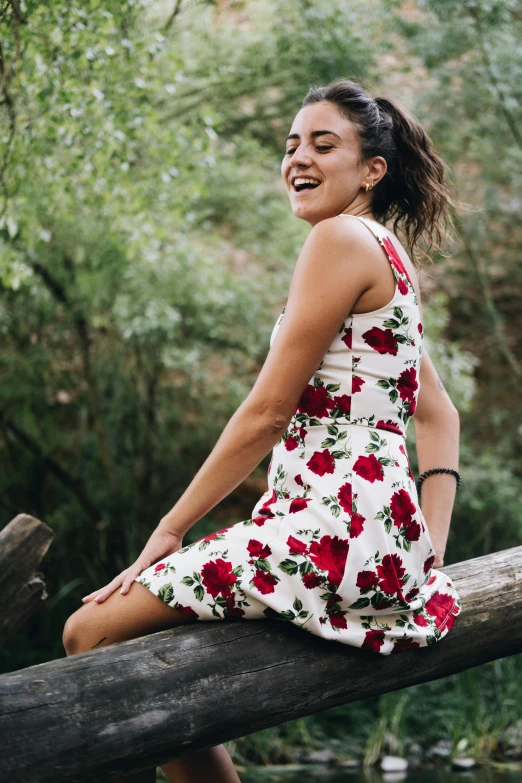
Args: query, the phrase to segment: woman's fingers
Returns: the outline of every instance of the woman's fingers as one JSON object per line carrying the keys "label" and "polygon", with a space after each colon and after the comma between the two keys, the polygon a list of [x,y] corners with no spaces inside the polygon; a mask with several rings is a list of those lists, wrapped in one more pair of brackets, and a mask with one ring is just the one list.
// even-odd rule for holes
{"label": "woman's fingers", "polygon": [[107,585],[83,598],[82,601],[86,603],[93,600],[98,603],[103,602],[108,597],[121,585],[126,573],[125,571],[116,577]]}
{"label": "woman's fingers", "polygon": [[135,577],[139,575],[144,568],[142,568],[139,566],[135,566],[129,569],[123,581],[120,591],[121,594],[127,594],[131,586],[135,579]]}

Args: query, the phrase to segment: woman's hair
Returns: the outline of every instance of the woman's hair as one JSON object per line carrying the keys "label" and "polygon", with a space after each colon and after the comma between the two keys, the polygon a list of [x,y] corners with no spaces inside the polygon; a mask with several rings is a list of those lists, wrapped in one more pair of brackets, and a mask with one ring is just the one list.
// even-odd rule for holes
{"label": "woman's hair", "polygon": [[436,154],[431,140],[420,124],[398,101],[382,97],[372,98],[358,83],[341,77],[323,87],[312,87],[305,96],[301,108],[311,103],[326,101],[336,104],[342,114],[354,124],[361,142],[360,163],[374,156],[381,156],[387,161],[387,172],[375,187],[372,205],[373,214],[384,223],[394,218],[393,230],[401,229],[405,235],[412,261],[417,262],[416,254],[418,249],[425,258],[429,253],[419,248],[419,240],[440,251],[442,241],[451,237],[448,228],[453,229],[454,225],[450,210],[460,206],[450,195],[446,181],[446,165]]}

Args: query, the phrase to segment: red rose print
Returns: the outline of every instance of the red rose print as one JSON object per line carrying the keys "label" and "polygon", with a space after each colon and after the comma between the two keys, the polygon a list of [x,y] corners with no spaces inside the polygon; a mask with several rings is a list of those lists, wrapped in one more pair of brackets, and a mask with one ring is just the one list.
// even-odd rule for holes
{"label": "red rose print", "polygon": [[339,585],[342,579],[344,573],[349,547],[349,541],[326,535],[323,535],[319,542],[313,541],[310,546],[310,558],[315,565],[322,570],[328,571],[328,578],[331,584],[335,586]]}
{"label": "red rose print", "polygon": [[412,286],[409,276],[399,255],[392,241],[389,237],[386,236],[382,238],[382,242],[389,258],[390,262],[395,268],[398,272],[404,275]]}
{"label": "red rose print", "polygon": [[382,563],[377,566],[377,571],[379,578],[379,586],[383,592],[390,594],[395,594],[400,592],[403,585],[402,579],[406,571],[402,566],[402,561],[399,555],[396,554],[383,556]]}
{"label": "red rose print", "polygon": [[256,588],[263,594],[274,593],[274,587],[277,583],[277,579],[271,574],[267,572],[257,569],[255,575],[252,580]]}
{"label": "red rose print", "polygon": [[267,517],[272,518],[276,515],[270,510],[269,506],[273,504],[277,501],[277,493],[274,488],[269,499],[264,502],[258,512],[259,516],[255,517],[253,521],[256,525],[260,527],[264,525]]}
{"label": "red rose print", "polygon": [[394,606],[394,599],[379,598],[373,602],[373,606],[375,610],[383,610],[390,607]]}
{"label": "red rose print", "polygon": [[381,429],[397,433],[404,436],[404,432],[394,421],[390,420],[385,421],[381,419],[382,420],[378,420],[375,426],[376,429]]}
{"label": "red rose print", "polygon": [[338,602],[342,600],[342,596],[336,593],[333,593],[328,599],[326,603],[326,608],[329,608]]}
{"label": "red rose print", "polygon": [[435,617],[435,623],[438,629],[439,628],[448,621],[446,619],[453,606],[455,600],[451,595],[437,592],[425,603],[425,611]]}
{"label": "red rose print", "polygon": [[413,598],[417,596],[419,592],[419,588],[415,587],[408,591],[408,592],[405,597],[405,600],[409,602],[413,600]]}
{"label": "red rose print", "polygon": [[399,527],[411,524],[411,519],[416,511],[416,507],[412,501],[408,491],[401,489],[394,493],[390,502],[391,515],[395,526]]}
{"label": "red rose print", "polygon": [[411,542],[419,540],[420,536],[421,528],[419,524],[414,521],[406,527],[405,532],[405,538]]}
{"label": "red rose print", "polygon": [[422,334],[423,330],[423,326],[421,322],[419,322],[417,328],[419,333]]}
{"label": "red rose print", "polygon": [[409,415],[414,416],[417,405],[417,399],[413,398],[409,400],[409,410],[408,408]]}
{"label": "red rose print", "polygon": [[402,279],[403,278],[399,278],[398,283],[398,287],[399,291],[402,295],[406,295],[407,294],[409,290],[407,285],[406,284]]}
{"label": "red rose print", "polygon": [[307,504],[311,502],[312,498],[294,498],[290,504],[289,513],[296,513],[302,510],[307,508]]}
{"label": "red rose print", "polygon": [[411,637],[406,637],[395,640],[394,645],[391,652],[394,653],[410,649],[419,648],[420,646],[419,642],[414,642]]}
{"label": "red rose print", "polygon": [[183,614],[187,616],[192,617],[195,619],[199,619],[199,616],[191,607],[187,606],[183,606],[182,604],[178,603],[174,607]]}
{"label": "red rose print", "polygon": [[358,573],[356,582],[356,586],[361,590],[367,590],[372,588],[376,586],[378,579],[377,574],[373,571],[367,570],[363,570]]}
{"label": "red rose print", "polygon": [[286,543],[289,548],[291,553],[304,555],[308,553],[308,545],[296,538],[290,535]]}
{"label": "red rose print", "polygon": [[313,572],[310,572],[302,577],[302,581],[304,585],[307,589],[312,589],[317,586],[321,584],[321,577],[317,574]]}
{"label": "red rose print", "polygon": [[299,444],[298,440],[294,437],[292,436],[288,436],[284,444],[287,451],[291,451],[295,450],[298,446]]}
{"label": "red rose print", "polygon": [[251,557],[258,559],[264,559],[269,556],[272,552],[271,548],[267,545],[262,544],[262,543],[255,539],[250,539],[247,546],[248,551]]}
{"label": "red rose print", "polygon": [[201,540],[208,542],[209,542],[213,540],[219,535],[224,533],[228,531],[229,528],[224,528],[224,529],[217,531],[206,536]]}
{"label": "red rose print", "polygon": [[349,349],[353,348],[352,347],[352,327],[347,327],[349,328],[345,328],[345,333],[342,338],[342,340]]}
{"label": "red rose print", "polygon": [[352,486],[350,482],[347,482],[340,487],[337,494],[338,499],[340,504],[342,508],[346,513],[351,514],[352,512]]}
{"label": "red rose print", "polygon": [[427,580],[426,585],[428,585],[428,586],[435,582],[437,577],[434,575],[433,575]]}
{"label": "red rose print", "polygon": [[165,563],[160,563],[156,565],[154,571],[155,574],[159,573],[166,568],[166,567]]}
{"label": "red rose print", "polygon": [[366,521],[364,517],[359,514],[354,512],[351,519],[350,524],[350,538],[355,538],[359,536],[363,531],[364,522]]}
{"label": "red rose print", "polygon": [[423,613],[414,613],[413,615],[413,619],[414,623],[420,627],[426,627],[429,625],[429,621],[425,616]]}
{"label": "red rose print", "polygon": [[353,470],[360,476],[366,480],[372,483],[375,481],[384,481],[384,472],[382,464],[377,459],[373,453],[368,456],[359,456],[353,466]]}
{"label": "red rose print", "polygon": [[297,410],[311,417],[314,416],[320,418],[328,415],[328,413],[334,406],[333,400],[329,399],[327,390],[325,386],[315,387],[309,383],[302,394],[298,404]]}
{"label": "red rose print", "polygon": [[318,451],[315,451],[310,459],[306,464],[309,469],[314,473],[320,476],[322,476],[328,473],[333,474],[335,467],[335,460],[331,453],[326,448],[322,452]]}
{"label": "red rose print", "polygon": [[214,561],[210,561],[204,565],[201,570],[202,582],[207,590],[213,597],[217,597],[221,592],[223,596],[230,594],[230,586],[236,582],[237,578],[236,574],[232,573],[232,562],[224,561],[221,557]]}
{"label": "red rose print", "polygon": [[426,575],[431,568],[432,567],[435,560],[435,555],[431,555],[433,556],[428,557],[424,563],[423,570]]}
{"label": "red rose print", "polygon": [[328,617],[332,626],[336,628],[340,628],[343,629],[347,628],[347,622],[344,616],[346,612],[337,611],[328,613]]}
{"label": "red rose print", "polygon": [[391,329],[387,328],[383,330],[378,327],[373,327],[370,329],[363,333],[362,337],[368,345],[380,354],[390,354],[396,357],[398,349],[398,343]]}
{"label": "red rose print", "polygon": [[397,381],[397,389],[402,400],[407,400],[411,402],[415,399],[415,392],[418,388],[416,369],[413,367],[409,367],[401,372]]}
{"label": "red rose print", "polygon": [[375,652],[379,652],[384,642],[384,631],[372,629],[366,632],[365,638],[361,646],[362,648],[371,650]]}
{"label": "red rose print", "polygon": [[362,387],[365,382],[361,377],[354,375],[352,375],[352,394],[354,394],[361,391]]}
{"label": "red rose print", "polygon": [[235,596],[231,595],[226,597],[226,604],[225,611],[227,617],[240,617],[245,615],[245,611],[241,608],[236,606],[234,597]]}
{"label": "red rose print", "polygon": [[300,473],[294,477],[294,482],[300,486],[304,486],[303,483],[303,481]]}
{"label": "red rose print", "polygon": [[345,394],[343,395],[334,397],[333,400],[334,404],[334,408],[340,411],[344,415],[349,415],[351,411],[351,396]]}

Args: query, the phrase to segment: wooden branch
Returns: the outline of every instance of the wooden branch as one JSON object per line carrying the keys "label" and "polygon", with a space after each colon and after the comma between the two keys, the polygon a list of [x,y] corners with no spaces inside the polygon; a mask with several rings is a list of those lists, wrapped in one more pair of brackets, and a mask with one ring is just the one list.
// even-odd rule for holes
{"label": "wooden branch", "polygon": [[447,637],[432,646],[385,656],[316,637],[283,620],[200,621],[0,676],[0,735],[2,739],[0,779],[15,783],[102,782],[168,761],[283,722],[357,700],[443,677],[522,651],[522,546],[449,566],[443,570],[454,579],[464,607]]}
{"label": "wooden branch", "polygon": [[13,635],[18,628],[42,603],[47,597],[42,573],[34,571],[40,563],[48,549],[54,536],[52,529],[37,519],[26,514],[19,514],[0,531],[0,645],[5,643],[8,638]]}

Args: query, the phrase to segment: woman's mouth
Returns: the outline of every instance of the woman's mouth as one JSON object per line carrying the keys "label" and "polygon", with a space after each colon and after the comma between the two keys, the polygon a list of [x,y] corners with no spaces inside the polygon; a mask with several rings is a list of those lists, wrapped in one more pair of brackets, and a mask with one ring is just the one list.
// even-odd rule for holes
{"label": "woman's mouth", "polygon": [[295,177],[292,182],[292,192],[296,195],[303,196],[310,193],[318,188],[322,183],[318,179],[311,177]]}

